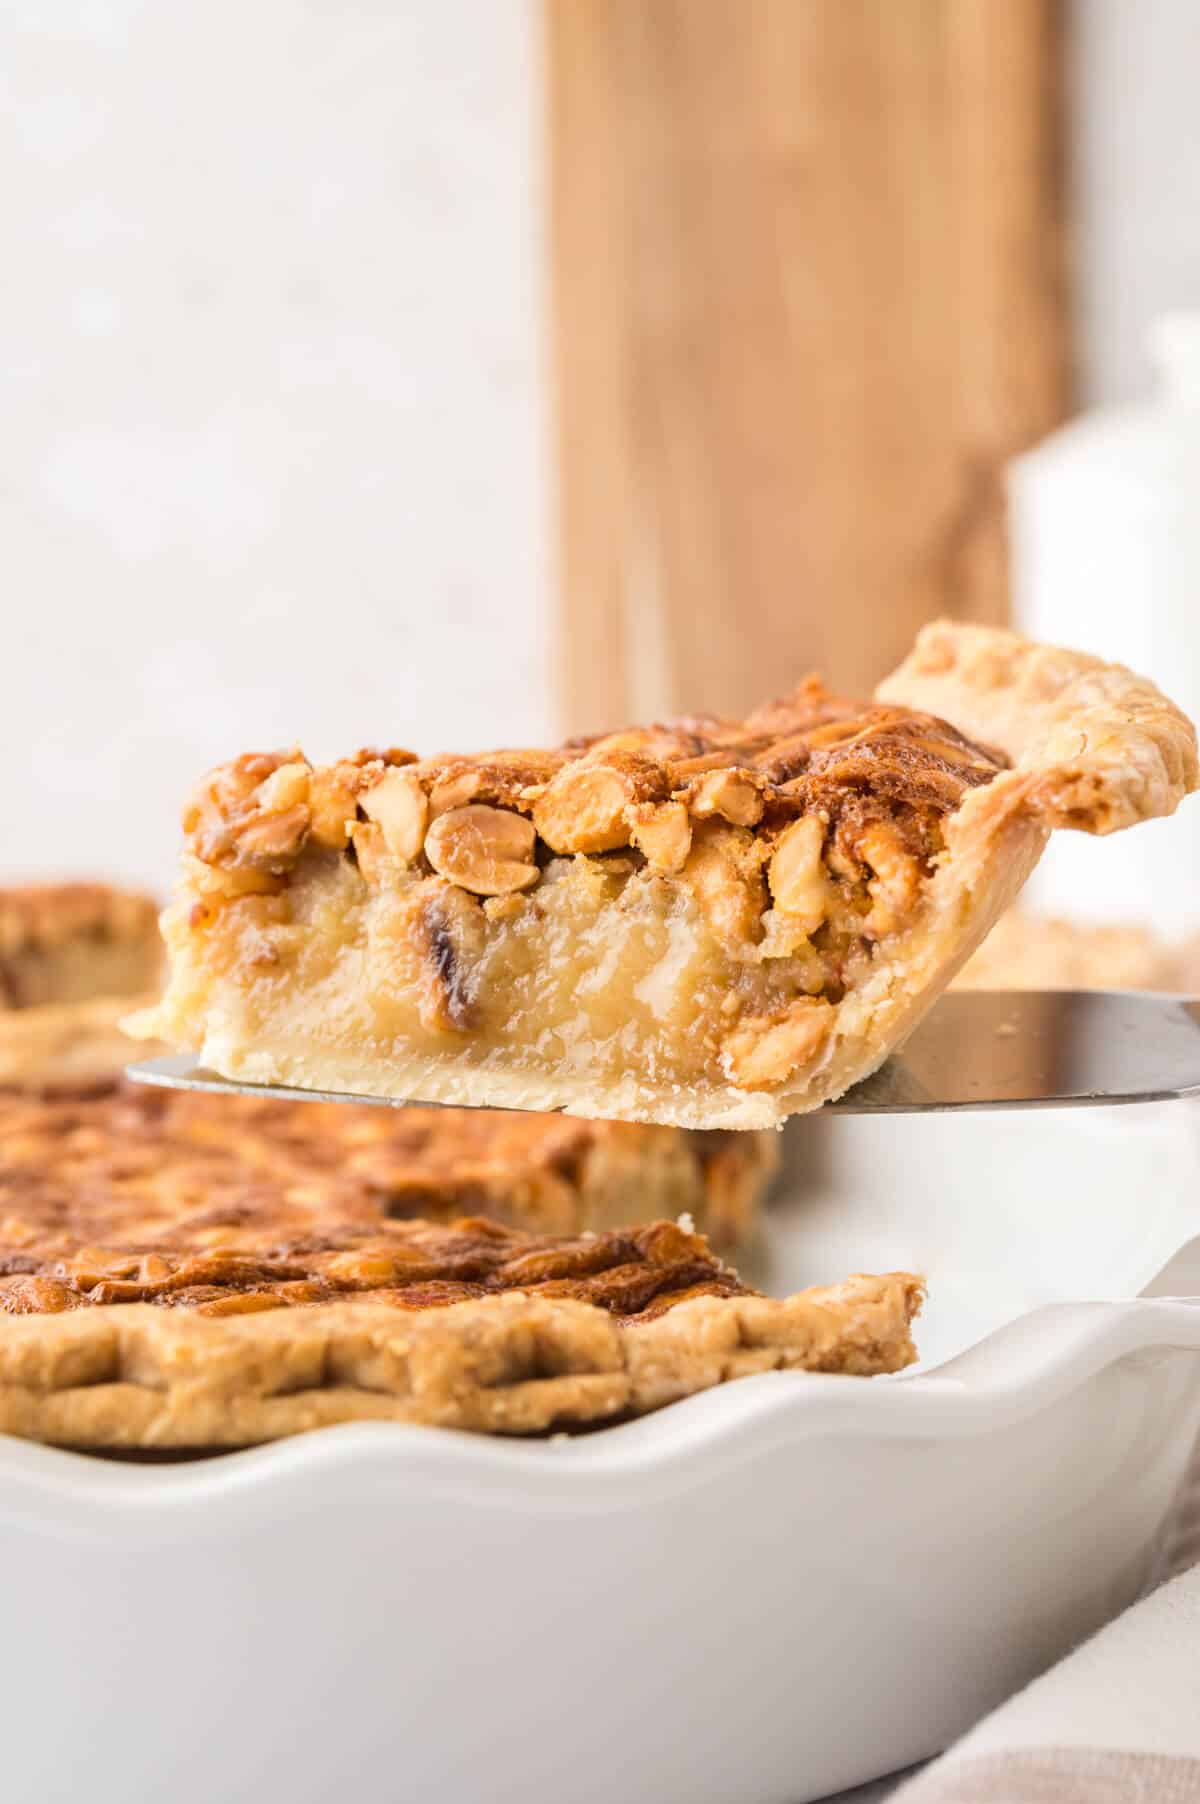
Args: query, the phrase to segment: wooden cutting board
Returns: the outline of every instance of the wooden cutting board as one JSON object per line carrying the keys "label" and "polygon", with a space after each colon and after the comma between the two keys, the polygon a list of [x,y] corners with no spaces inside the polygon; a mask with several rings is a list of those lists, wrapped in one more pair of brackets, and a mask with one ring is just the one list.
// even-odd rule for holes
{"label": "wooden cutting board", "polygon": [[1064,416],[1070,382],[1063,278],[1061,20],[1056,0],[545,0],[552,307],[560,519],[562,720],[578,730],[691,706],[738,710],[818,666],[859,690],[900,658],[920,621],[940,612],[996,621],[1006,614],[1003,465]]}

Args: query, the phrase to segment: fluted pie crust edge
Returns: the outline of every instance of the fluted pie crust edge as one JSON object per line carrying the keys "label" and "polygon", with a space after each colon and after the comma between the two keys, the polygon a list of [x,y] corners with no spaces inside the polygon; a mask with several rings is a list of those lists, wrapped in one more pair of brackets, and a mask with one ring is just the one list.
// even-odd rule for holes
{"label": "fluted pie crust edge", "polygon": [[0,1322],[0,1432],[76,1448],[197,1450],[242,1447],[346,1421],[396,1421],[507,1435],[528,1435],[621,1420],[740,1377],[783,1370],[868,1375],[900,1370],[915,1358],[910,1329],[923,1297],[923,1283],[909,1273],[851,1277],[841,1284],[777,1300],[753,1296],[695,1297],[648,1321],[624,1321],[589,1303],[517,1293],[416,1312],[350,1302],[214,1320],[142,1303],[95,1308],[49,1317],[20,1315]]}

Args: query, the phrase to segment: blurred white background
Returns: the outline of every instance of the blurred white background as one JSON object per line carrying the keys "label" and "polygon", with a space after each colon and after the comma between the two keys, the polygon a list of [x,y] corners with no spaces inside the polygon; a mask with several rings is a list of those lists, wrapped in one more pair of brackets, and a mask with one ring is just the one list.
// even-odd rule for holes
{"label": "blurred white background", "polygon": [[1069,100],[1075,123],[1072,143],[1075,277],[1083,403],[1123,403],[1145,396],[1151,381],[1146,342],[1151,323],[1164,312],[1200,308],[1200,133],[1197,129],[1197,81],[1200,74],[1200,7],[1192,0],[1072,0],[1070,14],[1073,63]]}
{"label": "blurred white background", "polygon": [[[555,725],[547,685],[550,597],[537,7],[528,0],[205,0],[0,0],[0,159],[5,227],[0,304],[0,561],[7,800],[0,873],[98,870],[163,885],[170,877],[180,797],[204,766],[239,750],[301,739],[318,756],[385,739],[432,749],[534,740]],[[1200,305],[1200,140],[1193,127],[1200,12],[1191,0],[1088,0],[1076,8],[1075,147],[1084,399],[1124,399],[1144,388],[1143,328],[1162,308]]]}
{"label": "blurred white background", "polygon": [[534,16],[523,0],[268,0],[167,4],[150,0],[4,0],[0,7],[0,161],[5,229],[0,301],[0,578],[3,603],[4,874],[92,870],[169,883],[182,795],[205,766],[238,750],[299,740],[320,756],[379,741],[440,746],[535,740],[546,731],[544,514],[540,404],[540,202],[534,153],[540,131]]}

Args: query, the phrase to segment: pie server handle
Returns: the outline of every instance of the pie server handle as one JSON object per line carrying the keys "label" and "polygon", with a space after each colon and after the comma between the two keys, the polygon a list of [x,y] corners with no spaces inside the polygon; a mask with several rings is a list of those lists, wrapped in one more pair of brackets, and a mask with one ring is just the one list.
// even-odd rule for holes
{"label": "pie server handle", "polygon": [[[1149,992],[1060,991],[980,992],[946,994],[879,1070],[825,1108],[843,1114],[914,1114],[967,1109],[1003,1109],[1126,1104],[1200,1094],[1200,1000]],[[196,1065],[190,1054],[150,1059],[130,1066],[126,1075],[135,1081],[173,1088],[290,1099],[409,1106],[404,1100],[228,1081]]]}

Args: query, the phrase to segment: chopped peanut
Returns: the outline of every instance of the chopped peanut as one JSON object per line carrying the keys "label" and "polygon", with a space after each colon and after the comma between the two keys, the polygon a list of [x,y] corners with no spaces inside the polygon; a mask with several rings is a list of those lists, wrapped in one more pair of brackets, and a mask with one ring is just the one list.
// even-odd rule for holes
{"label": "chopped peanut", "polygon": [[347,760],[337,764],[312,770],[309,783],[310,833],[314,841],[325,849],[340,851],[345,848],[356,816],[358,784],[358,769]]}
{"label": "chopped peanut", "polygon": [[499,895],[526,888],[537,882],[539,871],[533,858],[536,836],[532,822],[509,810],[474,803],[440,814],[430,825],[425,841],[425,853],[434,869],[442,876],[477,895]]}
{"label": "chopped peanut", "polygon": [[911,917],[919,893],[920,871],[917,859],[904,847],[896,830],[888,822],[878,821],[870,824],[860,837],[859,850],[874,874],[868,884],[872,907],[865,923],[867,931],[877,937],[895,931]]}
{"label": "chopped peanut", "polygon": [[251,869],[281,877],[297,861],[308,834],[311,816],[307,801],[310,766],[294,753],[249,754],[209,774],[186,806],[183,821],[189,851],[208,866],[230,869]]}
{"label": "chopped peanut", "polygon": [[380,827],[388,851],[404,863],[413,863],[422,849],[429,817],[429,804],[420,780],[407,768],[389,768],[378,781],[361,795],[360,800],[364,813]]}
{"label": "chopped peanut", "polygon": [[741,1088],[754,1091],[778,1086],[814,1060],[824,1045],[833,1024],[834,1009],[828,1002],[815,998],[802,998],[791,1003],[781,1018],[772,1022],[757,1018],[746,1021],[726,1038],[721,1062],[731,1080]]}
{"label": "chopped peanut", "polygon": [[782,912],[796,921],[806,934],[814,931],[826,917],[830,902],[829,880],[823,861],[824,825],[816,815],[805,815],[790,824],[776,842],[768,870],[768,881],[775,903]]}
{"label": "chopped peanut", "polygon": [[748,831],[717,821],[697,824],[681,878],[691,890],[715,933],[728,944],[739,946],[756,943],[761,936],[761,921],[767,901],[756,842]]}
{"label": "chopped peanut", "polygon": [[563,853],[613,850],[629,844],[629,831],[624,814],[630,793],[622,772],[606,765],[569,767],[550,782],[534,806],[534,826],[552,850]]}
{"label": "chopped peanut", "polygon": [[750,827],[761,819],[764,807],[762,793],[749,776],[734,770],[720,768],[702,774],[692,785],[688,801],[690,811],[696,819],[705,819],[717,814],[734,825]]}
{"label": "chopped peanut", "polygon": [[690,852],[692,832],[687,810],[682,802],[670,801],[666,803],[637,805],[630,812],[630,837],[633,843],[644,855],[652,870],[668,874],[681,870]]}
{"label": "chopped peanut", "polygon": [[300,760],[281,765],[257,787],[254,798],[257,811],[266,814],[279,814],[308,802],[310,770],[306,762]]}
{"label": "chopped peanut", "polygon": [[435,817],[451,810],[466,806],[477,798],[485,787],[484,776],[480,769],[467,768],[454,770],[435,778],[429,793],[428,811],[431,816]]}

